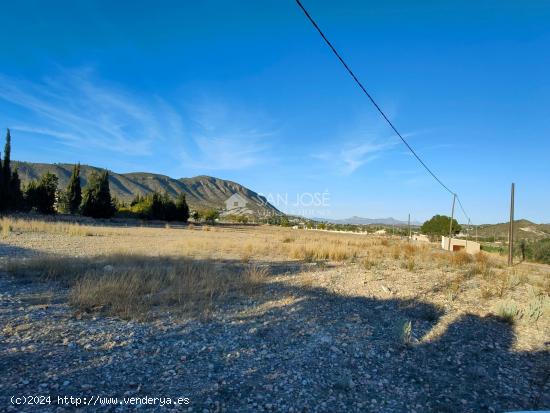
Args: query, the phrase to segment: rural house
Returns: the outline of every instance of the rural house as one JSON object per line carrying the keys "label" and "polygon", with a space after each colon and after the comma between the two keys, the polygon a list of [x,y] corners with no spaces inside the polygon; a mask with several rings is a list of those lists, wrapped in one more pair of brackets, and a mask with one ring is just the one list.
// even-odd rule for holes
{"label": "rural house", "polygon": [[247,201],[244,197],[237,193],[236,193],[232,195],[225,201],[226,209],[228,211],[236,209],[245,208],[247,203]]}
{"label": "rural house", "polygon": [[451,238],[450,249],[449,246],[449,238],[443,236],[441,244],[442,249],[446,250],[457,251],[463,251],[469,254],[475,254],[480,252],[480,244],[476,242],[462,239]]}

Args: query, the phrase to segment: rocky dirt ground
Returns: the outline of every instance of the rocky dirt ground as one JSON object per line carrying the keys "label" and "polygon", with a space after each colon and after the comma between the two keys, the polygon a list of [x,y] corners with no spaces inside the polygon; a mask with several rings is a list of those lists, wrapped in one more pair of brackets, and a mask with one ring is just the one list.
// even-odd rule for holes
{"label": "rocky dirt ground", "polygon": [[[263,292],[221,306],[207,316],[183,318],[167,312],[153,321],[137,322],[76,311],[67,304],[67,289],[60,284],[15,278],[0,268],[0,411],[26,412],[85,411],[127,411],[147,408],[154,411],[241,412],[273,411],[278,412],[493,412],[550,408],[550,339],[546,325],[513,326],[494,317],[488,309],[479,308],[473,295],[460,306],[455,302],[438,301],[422,270],[410,273],[396,266],[367,271],[358,263],[337,264],[291,263],[273,269]],[[29,239],[12,242],[0,239],[0,256],[21,257],[49,252],[51,245],[38,240],[46,235],[28,235]],[[123,397],[189,398],[189,403],[178,406],[131,406],[120,403]],[[52,404],[12,405],[11,396],[49,396]],[[57,396],[82,397],[96,406],[58,405]],[[402,338],[403,324],[411,320],[410,341],[405,345]],[[98,397],[117,397],[119,404],[100,405]],[[78,238],[78,242],[87,243],[87,238]]]}

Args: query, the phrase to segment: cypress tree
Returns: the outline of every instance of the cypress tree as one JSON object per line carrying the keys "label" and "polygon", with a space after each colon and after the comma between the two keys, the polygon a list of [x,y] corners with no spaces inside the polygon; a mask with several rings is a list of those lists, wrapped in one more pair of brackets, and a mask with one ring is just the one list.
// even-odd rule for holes
{"label": "cypress tree", "polygon": [[0,212],[4,211],[5,205],[4,207],[5,202],[4,185],[3,173],[2,160],[1,151],[0,153]]}
{"label": "cypress tree", "polygon": [[3,180],[5,184],[5,189],[11,178],[11,137],[10,130],[8,127],[6,135],[6,140],[4,152],[3,174]]}
{"label": "cypress tree", "polygon": [[82,200],[81,212],[83,215],[95,218],[111,218],[116,210],[111,197],[108,178],[108,172],[105,171],[101,173],[94,172],[90,175],[87,186],[84,189]]}
{"label": "cypress tree", "polygon": [[11,205],[8,205],[8,209],[16,210],[20,210],[24,208],[23,194],[21,188],[21,182],[18,174],[18,170],[16,169],[12,172],[9,188]]}
{"label": "cypress tree", "polygon": [[11,193],[10,189],[11,177],[11,163],[10,159],[11,155],[11,135],[8,127],[6,134],[6,139],[4,151],[4,161],[1,167],[0,182],[0,210],[4,210],[11,209],[12,205]]}
{"label": "cypress tree", "polygon": [[180,221],[187,222],[189,218],[189,209],[188,205],[186,201],[186,197],[184,193],[180,193],[177,198],[175,203],[176,209],[176,216],[177,214],[176,220]]}
{"label": "cypress tree", "polygon": [[74,166],[73,170],[67,189],[67,199],[69,212],[72,214],[78,213],[82,199],[82,192],[80,180],[80,163]]}

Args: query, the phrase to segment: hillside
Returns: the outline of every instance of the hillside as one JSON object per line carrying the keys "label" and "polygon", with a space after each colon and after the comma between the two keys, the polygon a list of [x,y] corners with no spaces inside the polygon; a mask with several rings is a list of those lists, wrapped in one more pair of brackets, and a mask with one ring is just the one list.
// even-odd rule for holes
{"label": "hillside", "polygon": [[[524,219],[514,221],[514,235],[515,239],[534,239],[550,238],[550,224],[537,224]],[[508,236],[509,223],[497,223],[499,224],[483,225],[478,226],[478,236],[486,238],[495,237],[496,240],[506,240]]]}
{"label": "hillside", "polygon": [[[364,225],[372,225],[376,224],[381,225],[392,225],[399,226],[408,225],[408,222],[395,219],[393,217],[383,218],[366,218],[355,216],[349,218],[343,219],[314,218],[314,220],[322,222],[326,222],[334,224],[341,224]],[[416,221],[411,221],[411,225],[416,226],[422,225],[421,223]]]}
{"label": "hillside", "polygon": [[[120,201],[129,202],[138,194],[143,195],[153,192],[167,192],[170,196],[175,197],[180,193],[185,193],[189,204],[193,208],[212,208],[221,209],[225,207],[225,202],[232,194],[238,194],[246,200],[246,208],[258,215],[281,214],[278,210],[255,192],[235,182],[203,175],[189,178],[174,179],[164,175],[139,172],[121,174],[109,171],[109,178],[111,194]],[[59,179],[59,188],[66,188],[73,168],[73,164],[54,164],[19,162],[15,161],[13,166],[18,168],[19,173],[23,186],[32,180],[38,179],[43,173],[50,172],[56,174]],[[98,171],[102,169],[87,165],[81,165],[81,183],[85,186],[89,176],[94,171]]]}

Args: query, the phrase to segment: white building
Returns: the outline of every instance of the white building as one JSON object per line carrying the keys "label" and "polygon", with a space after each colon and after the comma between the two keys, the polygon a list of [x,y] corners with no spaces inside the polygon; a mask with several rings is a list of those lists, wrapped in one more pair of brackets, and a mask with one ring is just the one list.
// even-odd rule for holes
{"label": "white building", "polygon": [[412,234],[411,238],[413,241],[422,242],[427,242],[429,243],[430,241],[428,236],[423,234],[415,233],[416,234]]}
{"label": "white building", "polygon": [[457,251],[463,251],[469,254],[475,254],[480,252],[480,244],[476,242],[462,239],[451,238],[449,246],[449,237],[442,237],[441,245],[442,249],[446,250]]}
{"label": "white building", "polygon": [[234,209],[245,208],[247,204],[247,200],[244,197],[237,193],[236,193],[232,195],[225,201],[226,209],[227,210],[229,211]]}

